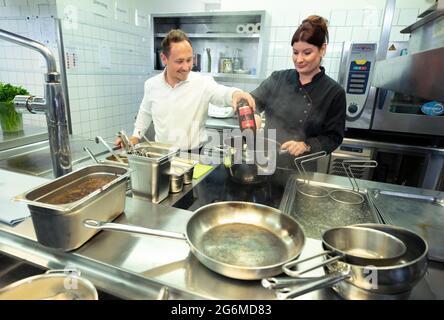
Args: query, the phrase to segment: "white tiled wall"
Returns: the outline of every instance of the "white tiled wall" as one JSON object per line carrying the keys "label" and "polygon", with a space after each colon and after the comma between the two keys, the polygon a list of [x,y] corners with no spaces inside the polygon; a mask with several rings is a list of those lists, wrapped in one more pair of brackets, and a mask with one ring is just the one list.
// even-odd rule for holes
{"label": "white tiled wall", "polygon": [[[21,31],[30,36],[35,35],[24,22],[28,16],[36,21],[36,17],[57,15],[62,21],[71,114],[74,133],[90,137],[97,135],[111,138],[120,128],[130,132],[143,94],[143,84],[152,68],[149,60],[150,42],[150,26],[143,23],[136,27],[135,18],[136,9],[142,15],[150,13],[181,13],[203,11],[207,2],[219,4],[222,11],[265,10],[271,15],[270,38],[263,56],[267,65],[266,74],[279,69],[292,68],[290,40],[293,33],[304,18],[311,14],[317,14],[329,19],[330,42],[323,64],[331,77],[337,80],[343,41],[378,42],[380,36],[385,0],[322,0],[314,1],[290,0],[208,0],[190,0],[186,4],[171,0],[154,0],[150,1],[136,0],[79,0],[22,0],[18,1],[0,0],[0,19],[15,17],[22,21],[17,25],[7,24],[11,31]],[[0,56],[9,59],[0,61],[0,81],[6,81],[25,86],[36,94],[42,94],[42,70],[36,54],[29,52],[11,50],[5,42],[0,42]],[[391,40],[407,40],[409,36],[400,34],[400,30],[414,22],[417,15],[431,5],[428,0],[398,0],[392,28]],[[222,83],[250,91],[257,87],[258,82],[237,80]]]}
{"label": "white tiled wall", "polygon": [[100,1],[101,6],[95,6],[93,1],[58,1],[58,15],[64,18],[62,25],[65,51],[65,61],[69,91],[73,132],[88,137],[94,137],[98,135],[111,138],[121,129],[132,132],[134,119],[143,96],[143,85],[148,76],[150,68],[148,56],[150,48],[148,25],[135,26],[135,8],[127,6],[124,2],[120,1],[121,10],[114,11],[115,1]]}
{"label": "white tiled wall", "polygon": [[[29,7],[27,1],[8,1],[4,2],[0,0],[0,28],[38,41],[43,43],[50,48],[56,59],[57,65],[59,68],[59,58],[55,34],[55,21],[52,17],[55,12],[55,3],[46,1],[38,1],[34,3],[30,1],[31,5]],[[26,88],[33,95],[44,96],[44,73],[46,73],[46,64],[43,57],[38,53],[32,50],[13,44],[13,43],[0,40],[0,82],[7,83]],[[42,115],[23,114],[24,125],[46,128],[46,117]]]}
{"label": "white tiled wall", "polygon": [[[41,41],[49,30],[39,26],[42,15],[56,16],[61,18],[65,61],[73,134],[91,138],[100,135],[106,138],[112,138],[120,128],[131,132],[136,114],[143,96],[143,85],[151,69],[148,58],[149,48],[149,25],[139,23],[136,27],[135,14],[135,6],[129,6],[124,1],[120,1],[118,17],[115,13],[116,2],[111,0],[91,1],[51,1],[39,0],[7,1],[6,5],[0,0],[0,27]],[[0,81],[25,86],[32,94],[43,95],[43,61],[38,54],[26,49],[0,41]],[[30,123],[46,126],[45,116],[27,115],[24,124]],[[57,50],[57,44],[47,44],[55,54]],[[145,22],[150,21],[145,14]],[[144,14],[142,9],[138,14]],[[108,7],[105,11],[103,4]],[[94,3],[101,3],[95,7]]]}
{"label": "white tiled wall", "polygon": [[[250,10],[253,6],[256,10],[265,10],[271,14],[270,43],[264,57],[267,62],[267,76],[273,71],[288,68],[293,68],[290,43],[291,37],[304,18],[312,14],[320,15],[329,20],[330,41],[323,63],[327,74],[337,80],[339,70],[342,46],[344,41],[365,42],[378,42],[380,37],[385,1],[376,0],[336,1],[319,0],[315,1],[289,0],[261,1],[245,0],[241,2],[233,0],[220,0],[222,11]],[[416,21],[417,15],[431,5],[430,1],[425,0],[397,1],[390,41],[408,40],[408,36],[398,32]],[[246,89],[252,85],[245,85]]]}

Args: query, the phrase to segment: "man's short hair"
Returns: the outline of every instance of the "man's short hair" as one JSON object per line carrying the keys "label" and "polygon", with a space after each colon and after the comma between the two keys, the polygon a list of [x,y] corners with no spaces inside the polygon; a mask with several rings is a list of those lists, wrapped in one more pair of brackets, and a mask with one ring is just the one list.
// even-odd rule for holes
{"label": "man's short hair", "polygon": [[161,44],[162,50],[164,54],[168,57],[170,53],[172,43],[176,43],[184,41],[188,41],[191,46],[191,43],[188,36],[182,30],[178,29],[173,29],[168,33],[162,41]]}

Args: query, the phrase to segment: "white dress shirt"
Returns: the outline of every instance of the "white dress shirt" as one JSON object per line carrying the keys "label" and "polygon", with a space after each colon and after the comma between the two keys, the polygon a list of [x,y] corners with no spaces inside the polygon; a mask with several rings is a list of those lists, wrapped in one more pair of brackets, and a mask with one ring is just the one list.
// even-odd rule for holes
{"label": "white dress shirt", "polygon": [[155,134],[155,141],[174,144],[183,150],[187,150],[200,147],[206,142],[207,138],[205,131],[205,122],[208,116],[208,111],[209,103],[222,106],[231,104],[233,93],[240,89],[224,86],[216,83],[212,77],[193,72],[189,73],[187,80],[183,81],[172,87],[166,82],[165,76],[166,68],[163,72],[147,80],[144,86],[144,95],[135,123],[135,127],[133,135],[139,138],[149,127],[152,120],[154,124]]}

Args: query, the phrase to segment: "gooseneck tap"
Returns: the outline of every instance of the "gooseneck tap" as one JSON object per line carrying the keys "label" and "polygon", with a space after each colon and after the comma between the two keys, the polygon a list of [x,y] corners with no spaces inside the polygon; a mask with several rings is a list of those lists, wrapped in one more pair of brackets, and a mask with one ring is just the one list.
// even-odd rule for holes
{"label": "gooseneck tap", "polygon": [[48,127],[50,150],[53,167],[53,172],[55,177],[59,177],[72,171],[72,164],[65,105],[65,94],[60,79],[60,74],[57,70],[55,58],[50,49],[38,42],[28,38],[0,29],[0,39],[2,39],[36,51],[43,55],[45,59],[47,67],[47,72],[45,75],[45,93],[44,97],[27,96],[16,96],[14,99],[14,104],[17,111],[21,112],[40,113],[45,113]]}

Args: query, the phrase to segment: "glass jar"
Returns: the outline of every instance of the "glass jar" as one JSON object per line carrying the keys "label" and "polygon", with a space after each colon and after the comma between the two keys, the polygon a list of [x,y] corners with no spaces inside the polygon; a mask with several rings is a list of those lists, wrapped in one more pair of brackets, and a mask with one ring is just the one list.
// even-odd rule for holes
{"label": "glass jar", "polygon": [[12,100],[7,102],[0,102],[0,122],[1,130],[5,133],[18,132],[23,130],[23,121],[22,114],[15,111],[14,106]]}

